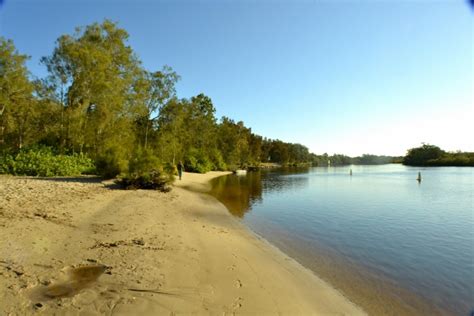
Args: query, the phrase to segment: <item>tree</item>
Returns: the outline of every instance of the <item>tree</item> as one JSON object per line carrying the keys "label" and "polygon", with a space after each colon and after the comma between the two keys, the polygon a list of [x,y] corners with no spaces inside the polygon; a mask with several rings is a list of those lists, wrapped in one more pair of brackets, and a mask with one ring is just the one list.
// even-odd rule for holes
{"label": "tree", "polygon": [[161,71],[151,72],[144,71],[143,77],[138,80],[135,85],[135,91],[138,98],[143,98],[143,102],[145,106],[146,110],[143,116],[139,120],[139,125],[142,126],[140,139],[143,139],[143,144],[145,148],[147,147],[149,134],[153,126],[158,121],[160,109],[168,102],[176,97],[175,83],[179,80],[179,76],[168,66],[164,66]]}
{"label": "tree", "polygon": [[[251,134],[250,129],[246,128],[242,121],[235,123],[231,118],[223,117],[219,125],[218,142],[218,147],[222,154],[227,165],[233,168],[237,168],[244,167],[249,164],[250,159],[250,140]],[[256,152],[257,149],[253,148]]]}
{"label": "tree", "polygon": [[131,48],[127,45],[128,35],[126,31],[117,27],[116,23],[106,20],[101,24],[96,23],[77,29],[74,35],[63,35],[58,39],[56,48],[51,56],[43,58],[43,63],[48,67],[50,87],[55,90],[56,101],[61,104],[63,115],[61,131],[64,146],[73,151],[85,151],[96,158],[116,155],[116,159],[124,161],[128,158],[135,143],[135,123],[138,118],[146,113],[147,109],[137,96],[134,86],[144,73],[139,61]]}
{"label": "tree", "polygon": [[0,37],[0,147],[13,149],[11,148],[21,149],[29,137],[34,136],[33,122],[36,114],[35,107],[35,101],[33,98],[33,93],[34,87],[28,77],[28,71],[25,64],[28,57],[19,53],[16,49],[12,41]]}
{"label": "tree", "polygon": [[158,137],[157,144],[157,151],[162,161],[171,163],[175,165],[177,160],[184,160],[184,150],[185,146],[188,141],[188,131],[186,127],[187,114],[186,109],[187,100],[179,100],[175,98],[166,103],[160,110],[157,122],[158,129],[157,130]]}
{"label": "tree", "polygon": [[445,152],[438,147],[433,145],[427,144],[423,144],[422,146],[414,148],[409,149],[403,161],[403,164],[407,165],[420,166],[427,165],[431,160],[435,160],[441,157]]}

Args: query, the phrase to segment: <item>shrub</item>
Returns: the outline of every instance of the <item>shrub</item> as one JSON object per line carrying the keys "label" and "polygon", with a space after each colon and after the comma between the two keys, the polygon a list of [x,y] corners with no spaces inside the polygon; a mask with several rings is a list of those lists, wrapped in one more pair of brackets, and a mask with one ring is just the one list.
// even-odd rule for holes
{"label": "shrub", "polygon": [[146,149],[138,148],[130,160],[128,164],[128,174],[138,175],[145,174],[153,170],[157,170],[161,168],[159,159],[156,157],[150,149]]}
{"label": "shrub", "polygon": [[159,190],[163,192],[167,192],[171,190],[169,184],[174,180],[172,172],[165,172],[162,167],[158,158],[154,155],[152,151],[146,149],[138,148],[132,157],[129,162],[127,174],[121,177],[118,183],[127,189],[148,189]]}
{"label": "shrub", "polygon": [[97,157],[96,162],[96,168],[98,173],[103,177],[107,179],[115,178],[118,175],[126,172],[128,165],[128,161],[125,157],[125,154],[117,147],[111,147]]}
{"label": "shrub", "polygon": [[121,185],[126,189],[148,189],[159,190],[163,192],[167,192],[171,190],[170,184],[173,178],[162,171],[156,170],[152,170],[152,171],[140,173],[141,174],[128,174],[117,181]]}
{"label": "shrub", "polygon": [[225,162],[221,152],[217,150],[215,150],[213,154],[212,161],[214,166],[213,169],[215,170],[222,171],[227,170],[227,166]]}
{"label": "shrub", "polygon": [[213,164],[205,154],[195,149],[191,149],[188,153],[185,159],[184,166],[185,166],[185,170],[190,172],[205,173],[211,171],[213,167]]}
{"label": "shrub", "polygon": [[164,165],[164,170],[167,174],[172,175],[176,175],[178,174],[178,170],[176,164],[173,164],[169,162]]}
{"label": "shrub", "polygon": [[90,173],[94,172],[94,165],[92,160],[88,157],[82,154],[75,154],[69,155],[55,154],[51,147],[33,147],[21,150],[16,154],[12,154],[4,153],[0,159],[0,173],[7,173],[16,175],[39,176],[47,177],[54,176],[76,176],[85,173]]}

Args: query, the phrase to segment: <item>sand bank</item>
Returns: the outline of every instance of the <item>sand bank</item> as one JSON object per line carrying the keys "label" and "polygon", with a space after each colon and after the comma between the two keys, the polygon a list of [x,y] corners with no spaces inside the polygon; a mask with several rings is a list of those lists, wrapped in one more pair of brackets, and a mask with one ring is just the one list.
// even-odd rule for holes
{"label": "sand bank", "polygon": [[251,232],[231,216],[222,204],[206,194],[189,191],[207,191],[210,179],[224,173],[213,172],[205,175],[185,174],[182,181],[177,180],[171,193],[148,191],[125,191],[116,189],[108,183],[93,178],[79,179],[40,179],[0,176],[0,314],[102,314],[106,315],[209,314],[363,315],[361,310],[308,270]]}

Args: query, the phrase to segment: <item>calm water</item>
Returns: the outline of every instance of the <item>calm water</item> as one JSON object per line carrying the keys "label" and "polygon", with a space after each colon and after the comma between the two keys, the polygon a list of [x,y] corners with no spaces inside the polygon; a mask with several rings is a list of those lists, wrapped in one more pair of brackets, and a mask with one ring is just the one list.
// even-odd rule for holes
{"label": "calm water", "polygon": [[[238,217],[255,231],[322,277],[372,314],[440,314],[469,315],[474,308],[474,168],[415,168],[398,165],[360,166],[265,171],[248,173],[244,176],[232,175],[214,179],[212,194],[224,203],[232,214]],[[422,173],[422,183],[415,181],[418,171]],[[353,175],[349,176],[349,169],[353,169]]]}

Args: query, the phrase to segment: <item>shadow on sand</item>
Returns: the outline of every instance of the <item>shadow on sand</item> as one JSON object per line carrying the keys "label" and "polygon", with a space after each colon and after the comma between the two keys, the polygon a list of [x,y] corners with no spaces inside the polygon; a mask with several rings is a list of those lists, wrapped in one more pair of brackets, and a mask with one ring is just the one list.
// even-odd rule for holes
{"label": "shadow on sand", "polygon": [[120,184],[116,183],[116,179],[110,179],[106,180],[101,177],[97,176],[79,176],[75,177],[28,177],[29,180],[51,181],[53,182],[76,183],[92,184],[97,183],[95,184],[102,183],[105,188],[113,190],[120,190],[124,189]]}

